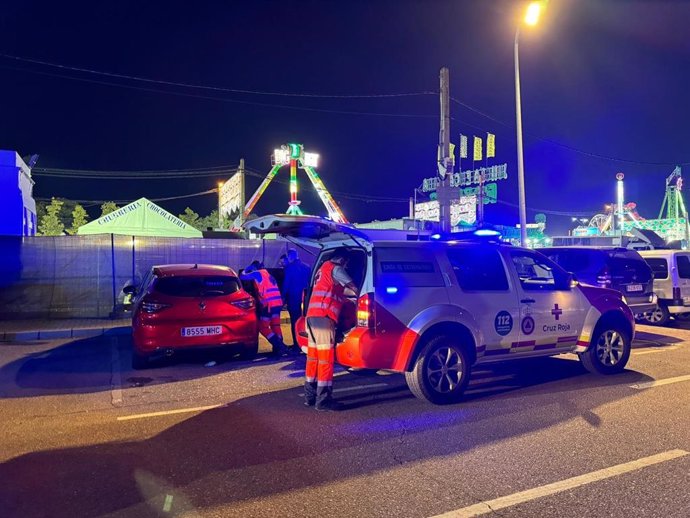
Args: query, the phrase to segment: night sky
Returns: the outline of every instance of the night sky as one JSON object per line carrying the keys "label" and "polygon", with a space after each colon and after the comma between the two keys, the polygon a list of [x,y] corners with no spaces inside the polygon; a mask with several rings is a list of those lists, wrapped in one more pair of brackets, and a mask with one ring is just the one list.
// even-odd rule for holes
{"label": "night sky", "polygon": [[[497,163],[507,162],[509,178],[498,186],[502,204],[487,208],[489,221],[517,223],[517,202],[513,44],[520,2],[496,0],[350,0],[158,2],[40,2],[24,0],[4,3],[0,12],[0,54],[90,70],[171,82],[266,92],[346,96],[400,93],[422,93],[400,97],[330,98],[243,94],[127,80],[0,57],[0,148],[40,155],[39,167],[103,170],[183,169],[236,164],[242,156],[251,170],[267,172],[273,147],[296,140],[323,157],[319,171],[330,190],[368,200],[334,195],[351,221],[382,219],[407,215],[407,199],[423,178],[435,175],[439,106],[437,93],[439,67],[449,66],[451,95],[466,106],[451,104],[453,138],[496,133]],[[571,220],[548,212],[594,214],[615,197],[615,173],[626,173],[627,201],[636,201],[642,217],[656,218],[663,198],[664,180],[676,164],[690,164],[690,38],[690,1],[552,0],[538,28],[522,31],[520,49],[528,220],[538,211],[547,211],[550,234],[564,232]],[[35,196],[93,200],[155,198],[199,192],[215,187],[219,178],[142,181],[58,179],[36,176]],[[257,213],[284,212],[289,196],[286,185],[273,185],[257,209]],[[188,206],[205,215],[216,206],[214,195],[160,203],[175,214]],[[307,212],[324,213],[314,194],[301,194]],[[249,195],[260,179],[249,178]]]}

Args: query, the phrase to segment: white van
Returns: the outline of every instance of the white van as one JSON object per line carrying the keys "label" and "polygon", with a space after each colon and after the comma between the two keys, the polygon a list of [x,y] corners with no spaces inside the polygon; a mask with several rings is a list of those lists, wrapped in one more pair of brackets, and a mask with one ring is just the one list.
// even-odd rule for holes
{"label": "white van", "polygon": [[647,250],[639,252],[652,269],[654,278],[654,291],[658,298],[658,308],[643,315],[643,321],[656,325],[665,325],[671,316],[679,318],[687,318],[690,311],[690,251],[674,250]]}

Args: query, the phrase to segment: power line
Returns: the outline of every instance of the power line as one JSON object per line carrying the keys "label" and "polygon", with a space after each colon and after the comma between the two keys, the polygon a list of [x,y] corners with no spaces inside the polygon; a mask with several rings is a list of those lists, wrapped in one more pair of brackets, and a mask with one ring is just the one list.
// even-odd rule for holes
{"label": "power line", "polygon": [[[575,153],[594,158],[610,161],[630,164],[634,165],[657,166],[666,166],[689,165],[690,162],[649,162],[625,159],[603,155],[586,151],[551,140],[529,132],[524,132],[524,134],[536,140],[565,149]],[[452,97],[449,97],[452,101],[469,110],[498,124],[514,129],[515,125],[498,119]]]}
{"label": "power line", "polygon": [[66,76],[62,75],[24,69],[20,69],[4,66],[0,66],[2,68],[17,70],[29,73],[54,77],[70,80],[114,87],[186,97],[237,104],[291,110],[333,114],[354,115],[380,116],[402,118],[436,118],[436,116],[404,113],[376,112],[326,109],[309,107],[303,107],[292,105],[284,105],[251,101],[245,101],[234,99],[166,90],[96,80]]}
{"label": "power line", "polygon": [[59,69],[134,81],[186,88],[252,95],[292,97],[338,99],[393,98],[432,95],[437,95],[437,92],[424,91],[395,93],[365,94],[326,94],[304,93],[295,93],[241,89],[235,89],[213,86],[169,81],[115,73],[65,65],[0,53],[0,57]]}

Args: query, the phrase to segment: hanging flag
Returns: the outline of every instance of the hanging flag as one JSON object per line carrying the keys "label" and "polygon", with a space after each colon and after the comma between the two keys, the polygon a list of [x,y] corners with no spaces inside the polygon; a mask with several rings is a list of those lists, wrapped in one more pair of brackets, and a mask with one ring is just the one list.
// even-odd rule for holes
{"label": "hanging flag", "polygon": [[461,134],[460,137],[460,158],[467,158],[468,156],[468,143],[467,136]]}
{"label": "hanging flag", "polygon": [[490,158],[495,157],[495,134],[487,133],[487,141],[486,154],[487,158]]}
{"label": "hanging flag", "polygon": [[455,165],[455,144],[451,143],[449,145],[449,149],[450,161],[453,166]]}
{"label": "hanging flag", "polygon": [[482,159],[482,139],[479,137],[474,136],[474,146],[473,161],[481,161]]}

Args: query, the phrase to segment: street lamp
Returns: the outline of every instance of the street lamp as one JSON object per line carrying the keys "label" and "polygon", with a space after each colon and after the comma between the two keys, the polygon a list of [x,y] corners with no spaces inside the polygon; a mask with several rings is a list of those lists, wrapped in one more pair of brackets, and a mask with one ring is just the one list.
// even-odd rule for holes
{"label": "street lamp", "polygon": [[[517,143],[519,206],[520,236],[520,244],[524,247],[527,241],[526,216],[526,207],[524,173],[523,146],[521,104],[519,66],[519,42],[520,24],[516,29],[514,47],[515,80]],[[529,4],[526,11],[524,19],[524,23],[530,26],[536,25],[544,5],[544,1],[534,1]]]}
{"label": "street lamp", "polygon": [[218,214],[218,228],[222,230],[222,221],[221,202],[222,188],[224,184],[224,182],[218,182]]}

